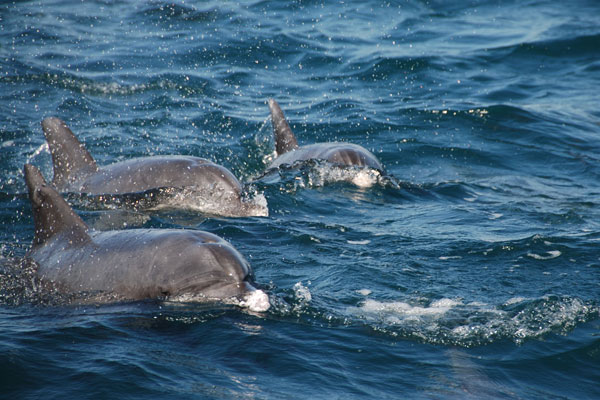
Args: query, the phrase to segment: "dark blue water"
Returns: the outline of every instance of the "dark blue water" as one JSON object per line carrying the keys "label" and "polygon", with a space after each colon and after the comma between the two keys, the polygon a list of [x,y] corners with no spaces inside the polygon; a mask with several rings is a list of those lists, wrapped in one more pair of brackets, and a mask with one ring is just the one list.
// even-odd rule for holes
{"label": "dark blue water", "polygon": [[[0,7],[0,393],[3,398],[466,398],[579,399],[600,397],[600,7],[596,1],[459,2],[429,1],[264,2],[62,1],[6,1]],[[75,210],[95,229],[126,227],[203,229],[225,237],[248,258],[274,304],[265,314],[252,314],[229,306],[141,303],[74,305],[63,295],[38,288],[32,268],[20,262],[33,239],[33,223],[21,171],[25,161],[38,165],[49,179],[53,171],[39,123],[44,117],[57,115],[69,124],[101,165],[147,154],[190,154],[225,165],[246,182],[259,176],[274,154],[266,100],[278,99],[302,145],[327,140],[359,143],[376,154],[399,185],[379,183],[369,189],[330,181],[328,166],[315,164],[254,185],[268,200],[270,217],[225,219],[181,211],[144,213],[78,203]]]}

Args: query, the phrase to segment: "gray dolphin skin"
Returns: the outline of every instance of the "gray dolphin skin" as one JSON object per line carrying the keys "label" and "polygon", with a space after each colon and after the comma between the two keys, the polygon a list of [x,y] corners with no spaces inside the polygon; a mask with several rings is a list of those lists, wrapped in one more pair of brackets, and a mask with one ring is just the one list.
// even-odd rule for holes
{"label": "gray dolphin skin", "polygon": [[[268,209],[264,203],[248,201],[242,197],[243,187],[233,174],[226,168],[201,158],[190,156],[155,156],[132,159],[104,166],[98,166],[91,155],[62,120],[53,116],[42,120],[42,127],[52,156],[54,173],[52,183],[59,192],[83,193],[93,195],[115,195],[141,192],[161,188],[180,188],[190,189],[191,195],[199,198],[195,204],[201,204],[211,213],[226,216],[240,217],[247,216],[268,216]],[[190,202],[173,201],[168,205],[175,208],[193,208],[185,206],[194,203]]]}
{"label": "gray dolphin skin", "polygon": [[358,145],[349,143],[337,142],[320,143],[303,146],[299,146],[295,136],[291,130],[279,105],[274,99],[269,99],[268,104],[269,104],[275,139],[277,157],[269,166],[267,170],[275,169],[283,165],[291,165],[299,161],[303,161],[313,159],[327,161],[335,165],[369,167],[383,172],[384,168],[377,158],[370,152],[364,148]]}
{"label": "gray dolphin skin", "polygon": [[101,293],[128,300],[163,299],[174,301],[201,301],[214,300],[229,301],[255,311],[265,311],[270,307],[268,296],[254,286],[252,270],[245,258],[232,246],[221,238],[208,232],[179,229],[137,229],[100,232],[92,231],[54,188],[47,185],[39,169],[26,163],[24,171],[33,213],[35,232],[32,247],[27,256],[37,262],[39,277],[44,281],[51,282],[66,293]]}

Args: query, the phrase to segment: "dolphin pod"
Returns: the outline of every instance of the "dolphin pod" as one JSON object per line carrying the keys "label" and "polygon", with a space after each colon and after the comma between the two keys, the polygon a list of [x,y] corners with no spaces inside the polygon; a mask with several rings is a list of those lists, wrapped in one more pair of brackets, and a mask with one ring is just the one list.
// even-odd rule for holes
{"label": "dolphin pod", "polygon": [[369,167],[377,170],[383,172],[384,168],[377,158],[369,151],[358,145],[350,143],[336,142],[319,143],[310,145],[299,146],[297,140],[288,123],[278,103],[273,99],[269,99],[268,103],[271,115],[276,147],[277,158],[267,167],[267,171],[275,169],[283,165],[292,165],[297,162],[311,160],[324,160],[336,165],[349,166]]}
{"label": "dolphin pod", "polygon": [[[93,195],[116,195],[141,192],[162,187],[190,189],[189,196],[199,197],[194,204],[201,204],[202,209],[213,214],[236,217],[249,216],[268,216],[268,209],[264,204],[243,199],[243,187],[233,174],[226,168],[201,158],[189,156],[155,156],[131,159],[104,166],[98,166],[92,156],[63,121],[55,117],[50,117],[42,120],[42,127],[52,156],[54,173],[52,184],[59,191],[64,192],[83,193]],[[172,201],[166,206],[184,209],[189,202]]]}
{"label": "dolphin pod", "polygon": [[[191,187],[219,204],[219,214],[227,216],[268,215],[268,211],[244,202],[241,184],[229,170],[204,159],[188,156],[160,156],[132,159],[100,167],[63,121],[52,117],[43,120],[42,126],[52,156],[54,171],[52,186],[48,186],[37,167],[25,164],[24,171],[33,213],[35,232],[32,248],[27,255],[38,264],[37,273],[42,280],[51,282],[67,293],[109,294],[123,300],[162,299],[185,301],[224,300],[257,311],[265,311],[270,308],[269,297],[254,285],[252,269],[242,255],[230,244],[218,236],[204,231],[175,229],[137,229],[101,232],[91,230],[57,191],[78,192],[95,195],[138,193],[154,188],[173,187]],[[313,159],[326,161],[335,165],[366,167],[383,172],[382,164],[371,152],[355,144],[334,142],[300,146],[277,102],[270,98],[269,103],[278,157],[272,162],[267,171]]]}
{"label": "dolphin pod", "polygon": [[255,311],[265,311],[270,307],[268,296],[254,286],[252,270],[245,258],[232,246],[220,237],[204,231],[176,229],[141,229],[101,232],[91,231],[56,190],[47,185],[39,169],[26,163],[24,171],[34,218],[35,233],[32,248],[27,255],[38,263],[38,275],[42,280],[51,282],[67,293],[103,293],[130,300],[153,299],[164,299],[176,301],[226,300]]}

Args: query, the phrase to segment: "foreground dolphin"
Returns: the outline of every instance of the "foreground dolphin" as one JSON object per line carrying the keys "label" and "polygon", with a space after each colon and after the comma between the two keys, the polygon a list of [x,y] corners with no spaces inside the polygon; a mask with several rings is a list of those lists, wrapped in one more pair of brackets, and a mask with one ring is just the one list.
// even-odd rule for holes
{"label": "foreground dolphin", "polygon": [[240,253],[227,242],[216,235],[201,231],[166,229],[146,230],[140,229],[100,232],[91,231],[57,191],[47,185],[39,170],[33,166],[26,163],[24,171],[34,218],[35,234],[32,248],[27,255],[38,263],[38,274],[42,281],[50,282],[66,293],[106,294],[122,300],[163,299],[174,301],[185,301],[226,300],[255,311],[265,311],[270,307],[267,295],[254,287],[251,267]]}
{"label": "foreground dolphin", "polygon": [[52,184],[61,192],[83,193],[91,195],[118,195],[142,192],[160,188],[176,188],[189,190],[187,202],[177,198],[164,206],[176,208],[196,208],[206,212],[220,215],[237,217],[246,216],[268,216],[268,211],[265,202],[247,200],[243,198],[243,189],[241,184],[228,169],[201,158],[189,156],[157,156],[132,159],[100,167],[63,121],[55,117],[50,117],[42,120],[42,127],[52,156],[54,173]]}
{"label": "foreground dolphin", "polygon": [[266,171],[278,168],[283,165],[292,165],[297,162],[314,159],[327,161],[335,165],[369,167],[377,170],[383,172],[384,168],[377,158],[370,152],[364,148],[355,144],[338,142],[320,143],[309,145],[299,147],[295,136],[291,130],[279,105],[275,100],[269,98],[269,105],[273,127],[275,139],[277,157],[266,170]]}

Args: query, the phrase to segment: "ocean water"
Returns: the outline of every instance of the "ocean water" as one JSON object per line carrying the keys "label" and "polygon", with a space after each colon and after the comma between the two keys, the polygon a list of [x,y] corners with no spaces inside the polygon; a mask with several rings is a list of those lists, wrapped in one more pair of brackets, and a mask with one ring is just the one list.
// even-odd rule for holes
{"label": "ocean water", "polygon": [[[3,1],[0,14],[0,398],[120,398],[453,398],[600,399],[600,4],[595,1],[337,1],[243,2],[211,1]],[[38,165],[48,179],[52,176],[51,161],[39,123],[48,115],[63,118],[101,165],[146,155],[185,154],[207,158],[230,169],[268,201],[269,217],[222,218],[189,211],[138,211],[69,197],[78,213],[95,229],[173,228],[206,230],[226,238],[251,261],[257,280],[271,297],[272,307],[267,313],[252,313],[227,305],[159,303],[74,304],[61,293],[45,292],[35,284],[34,269],[22,261],[33,239],[33,222],[21,170],[26,161]],[[275,153],[266,100],[277,98],[301,144],[342,140],[362,145],[378,156],[390,177],[363,188],[337,179],[358,173],[315,162],[258,180]]]}

